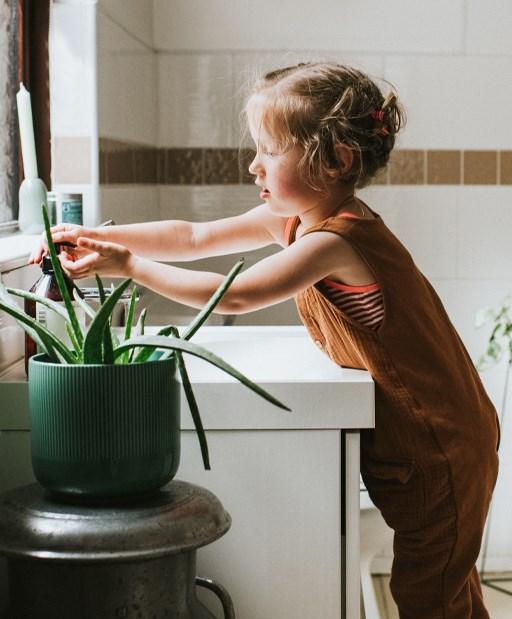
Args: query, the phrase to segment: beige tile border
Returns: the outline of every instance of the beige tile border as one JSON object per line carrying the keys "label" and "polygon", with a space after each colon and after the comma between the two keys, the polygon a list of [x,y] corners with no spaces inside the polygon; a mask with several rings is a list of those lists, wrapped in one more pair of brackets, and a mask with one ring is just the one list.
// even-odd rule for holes
{"label": "beige tile border", "polygon": [[496,185],[498,182],[498,151],[486,151],[468,150],[462,152],[463,158],[463,184],[468,185]]}
{"label": "beige tile border", "polygon": [[[121,184],[204,185],[226,185],[253,184],[253,178],[246,170],[254,154],[251,149],[219,148],[159,148],[100,137],[100,183],[104,185]],[[379,172],[371,183],[375,185],[512,185],[512,150],[486,150],[398,149],[392,152],[388,166]]]}

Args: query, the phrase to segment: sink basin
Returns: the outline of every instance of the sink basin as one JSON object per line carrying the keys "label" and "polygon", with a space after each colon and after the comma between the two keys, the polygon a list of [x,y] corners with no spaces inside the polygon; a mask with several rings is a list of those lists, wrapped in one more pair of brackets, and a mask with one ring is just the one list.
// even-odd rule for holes
{"label": "sink basin", "polygon": [[[287,380],[287,381],[336,379],[340,377],[340,368],[331,362],[310,340],[302,327],[225,327],[220,329],[203,329],[195,335],[192,341],[205,347],[219,356],[252,379],[258,381]],[[203,380],[210,379],[231,381],[235,380],[212,365],[198,358],[187,355],[186,362],[191,371]]]}
{"label": "sink basin", "polygon": [[[341,417],[345,428],[373,427],[373,381],[367,371],[343,368],[333,363],[311,340],[303,326],[207,326],[198,331],[191,341],[207,348],[232,365],[292,409],[291,413],[282,410],[263,400],[233,378],[207,362],[191,355],[185,355],[185,361],[206,429],[309,428],[339,428]],[[182,428],[192,427],[185,398],[182,397],[184,410]],[[157,327],[147,328],[146,333],[156,332]]]}

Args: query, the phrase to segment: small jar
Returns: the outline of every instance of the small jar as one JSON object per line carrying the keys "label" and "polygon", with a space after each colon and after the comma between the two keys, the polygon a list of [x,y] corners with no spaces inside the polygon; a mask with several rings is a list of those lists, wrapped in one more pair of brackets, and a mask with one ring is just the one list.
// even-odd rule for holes
{"label": "small jar", "polygon": [[83,198],[82,194],[76,193],[63,193],[61,196],[61,223],[69,223],[81,225],[83,224]]}

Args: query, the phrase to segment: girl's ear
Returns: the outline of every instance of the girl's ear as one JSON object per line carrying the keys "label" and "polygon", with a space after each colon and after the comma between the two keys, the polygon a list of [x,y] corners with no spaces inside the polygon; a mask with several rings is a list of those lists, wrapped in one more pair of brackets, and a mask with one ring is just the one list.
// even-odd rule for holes
{"label": "girl's ear", "polygon": [[339,169],[342,176],[350,172],[353,166],[354,160],[353,152],[349,147],[342,143],[338,143],[335,148],[336,154],[339,164]]}
{"label": "girl's ear", "polygon": [[339,165],[335,168],[331,168],[325,172],[332,178],[336,179],[344,176],[351,171],[354,161],[353,151],[343,143],[338,143],[335,148],[336,157]]}

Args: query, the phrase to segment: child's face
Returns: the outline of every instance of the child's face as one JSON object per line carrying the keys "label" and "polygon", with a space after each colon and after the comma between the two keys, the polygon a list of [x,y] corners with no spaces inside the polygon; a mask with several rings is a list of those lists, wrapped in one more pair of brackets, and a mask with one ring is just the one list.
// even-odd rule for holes
{"label": "child's face", "polygon": [[250,131],[257,150],[256,155],[249,167],[249,172],[256,176],[255,182],[262,190],[259,196],[267,202],[272,212],[282,217],[302,214],[311,209],[318,201],[319,197],[318,193],[303,181],[298,171],[298,165],[303,153],[300,147],[296,146],[284,152],[279,152],[272,138],[261,124],[261,116],[255,110],[249,121]]}

